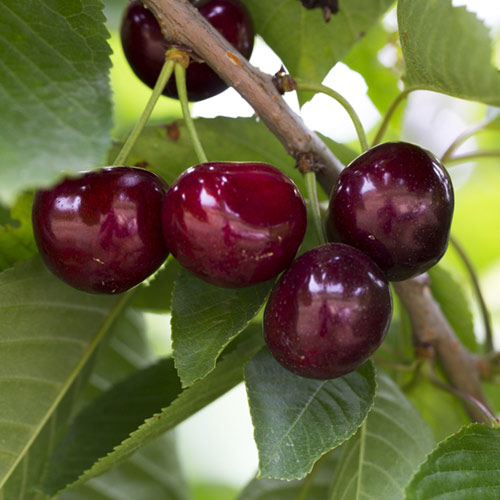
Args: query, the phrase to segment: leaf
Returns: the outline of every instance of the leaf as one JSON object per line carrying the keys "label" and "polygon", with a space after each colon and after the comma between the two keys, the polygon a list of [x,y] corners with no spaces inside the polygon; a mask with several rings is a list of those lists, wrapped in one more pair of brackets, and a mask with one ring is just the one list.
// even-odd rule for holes
{"label": "leaf", "polygon": [[10,212],[10,217],[12,221],[4,226],[0,225],[0,271],[12,266],[16,262],[27,259],[37,253],[37,248],[33,236],[31,222],[31,211],[33,196],[31,193],[25,193],[19,196]]}
{"label": "leaf", "polygon": [[352,0],[340,2],[340,12],[332,16],[329,22],[325,23],[319,9],[307,10],[296,0],[253,0],[247,4],[252,16],[256,30],[281,59],[292,76],[299,77],[317,82],[321,82],[332,67],[344,58],[352,47],[360,40],[370,28],[385,12],[393,4],[393,0]]}
{"label": "leaf", "polygon": [[133,455],[126,461],[118,465],[107,473],[75,488],[65,492],[58,496],[58,500],[154,500],[158,499],[173,500],[188,500],[188,494],[180,472],[176,454],[174,435],[170,433],[156,440]]}
{"label": "leaf", "polygon": [[[208,157],[209,161],[260,161],[270,163],[280,168],[293,178],[296,183],[303,185],[302,176],[294,166],[294,161],[287,153],[279,141],[266,127],[263,123],[257,122],[255,118],[235,118],[218,117],[210,119],[196,118],[195,123],[198,135]],[[130,164],[140,163],[145,164],[152,170],[163,177],[170,184],[184,171],[191,166],[199,163],[186,127],[183,120],[178,120],[168,125],[152,126],[146,127],[136,143],[129,157]],[[116,143],[109,156],[110,159],[114,158],[119,149],[120,145]],[[173,126],[176,134],[169,133]]]}
{"label": "leaf", "polygon": [[441,442],[438,446],[427,458],[406,488],[406,500],[425,500],[429,499],[464,500],[474,499],[493,500],[500,498],[500,429],[486,426],[482,424],[471,424],[456,434]]}
{"label": "leaf", "polygon": [[368,498],[390,500],[403,499],[403,489],[434,444],[431,431],[421,416],[390,378],[381,372],[377,372],[378,387],[374,405],[364,423],[354,438],[347,442],[342,453],[329,496],[329,500],[346,500]]}
{"label": "leaf", "polygon": [[[133,453],[213,401],[242,381],[244,365],[263,344],[263,337],[261,328],[251,324],[246,332],[238,337],[228,348],[226,354],[222,356],[216,368],[207,377],[181,392],[177,398],[168,406],[149,418],[126,439],[117,446],[108,454],[100,459],[90,468],[82,473],[78,479],[72,486],[75,486],[106,472],[132,455]],[[158,384],[157,380],[153,379],[150,384]],[[144,378],[143,383],[148,384]]]}
{"label": "leaf", "polygon": [[181,389],[172,359],[170,358],[137,372],[112,388],[79,413],[69,428],[63,440],[58,446],[52,458],[49,472],[44,481],[43,490],[51,495],[63,490],[65,486],[74,482],[83,471],[91,467],[100,458],[110,452],[124,440],[148,418],[170,404],[178,395]]}
{"label": "leaf", "polygon": [[172,341],[175,364],[184,388],[192,385],[195,381],[204,377],[215,368],[217,358],[226,346],[243,330],[262,307],[274,283],[270,281],[251,286],[237,289],[221,288],[202,281],[185,270],[181,270],[176,281],[172,303]]}
{"label": "leaf", "polygon": [[453,7],[451,0],[398,0],[398,19],[400,36],[406,67],[406,86],[410,88],[430,90],[465,99],[483,102],[495,106],[500,106],[500,72],[493,65],[492,43],[488,29],[474,14],[467,11],[465,7]]}
{"label": "leaf", "polygon": [[307,489],[307,500],[326,500],[334,472],[338,464],[342,449],[342,447],[339,447],[326,455],[324,463],[318,463],[319,470],[304,479],[289,481],[274,479],[254,479],[244,488],[237,500],[296,500],[303,497],[298,496]]}
{"label": "leaf", "polygon": [[259,476],[290,480],[304,477],[320,457],[332,449],[340,445],[354,434],[365,418],[373,402],[375,391],[375,380],[373,367],[370,362],[366,363],[356,371],[340,378],[325,380],[317,380],[300,377],[291,373],[276,362],[268,350],[264,349],[246,366],[245,377],[252,419],[254,427],[254,435],[259,454]]}
{"label": "leaf", "polygon": [[108,35],[105,29],[101,2],[97,0],[41,0],[35,3],[12,0],[4,0],[0,5],[0,23],[2,30],[0,45],[2,77],[0,81],[0,101],[2,105],[2,128],[0,134],[0,200],[11,203],[20,192],[27,188],[51,185],[62,172],[75,172],[102,164],[109,144],[109,132],[111,128],[111,104],[108,77],[110,49],[106,41]]}
{"label": "leaf", "polygon": [[431,278],[431,288],[433,296],[438,302],[444,314],[460,340],[468,349],[474,352],[478,352],[478,346],[474,331],[473,317],[465,291],[459,282],[455,280],[452,274],[441,266],[439,264],[428,271]]}
{"label": "leaf", "polygon": [[131,306],[151,312],[160,313],[170,311],[171,307],[171,301],[175,283],[180,267],[177,261],[171,256],[158,272],[135,292]]}
{"label": "leaf", "polygon": [[[57,500],[96,500],[96,498],[105,498],[111,500],[122,500],[130,496],[132,491],[133,500],[150,500],[156,498],[166,498],[174,500],[187,500],[186,487],[180,468],[175,447],[175,435],[170,433],[159,438],[149,445],[139,450],[126,461],[105,474],[60,495]],[[151,363],[153,357],[144,331],[145,326],[141,314],[130,308],[114,323],[112,337],[100,355],[87,388],[84,392],[83,400],[87,402],[89,394],[93,397],[137,370]],[[67,464],[61,463],[62,468]]]}
{"label": "leaf", "polygon": [[[124,304],[124,298],[95,296],[76,291],[61,282],[47,271],[39,259],[35,258],[18,264],[0,274],[0,342],[2,346],[0,355],[0,490],[16,468],[28,455],[32,446],[36,445],[36,439],[61,405],[65,405],[65,397],[69,395],[72,383],[76,381],[94,351],[96,339],[108,329],[112,319]],[[47,437],[50,441],[54,438],[52,430]]]}

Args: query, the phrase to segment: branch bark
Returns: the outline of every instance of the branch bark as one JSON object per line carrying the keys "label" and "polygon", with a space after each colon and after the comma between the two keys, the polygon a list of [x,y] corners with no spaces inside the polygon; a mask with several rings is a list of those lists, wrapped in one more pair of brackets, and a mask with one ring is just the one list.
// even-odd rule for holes
{"label": "branch bark", "polygon": [[[307,128],[300,117],[290,109],[274,86],[269,75],[264,74],[247,62],[199,13],[187,0],[143,0],[158,18],[167,38],[189,47],[212,67],[228,85],[233,86],[251,106],[274,135],[279,139],[290,155],[297,160],[302,154],[313,153],[320,162],[320,169],[316,175],[325,192],[330,192],[343,166],[316,134]],[[459,390],[472,396],[489,408],[488,403],[481,386],[476,359],[459,341],[432,295],[428,284],[420,277],[395,284],[395,289],[409,313],[417,342],[432,344],[451,384]],[[471,420],[483,422],[489,421],[479,408],[470,404],[464,404]]]}

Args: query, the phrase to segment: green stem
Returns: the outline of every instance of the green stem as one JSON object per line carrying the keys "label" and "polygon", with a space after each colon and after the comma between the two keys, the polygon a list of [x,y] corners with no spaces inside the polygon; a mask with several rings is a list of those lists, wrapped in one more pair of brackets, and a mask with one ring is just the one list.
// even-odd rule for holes
{"label": "green stem", "polygon": [[319,242],[322,244],[326,243],[327,240],[324,227],[322,220],[320,207],[317,192],[316,177],[313,171],[310,171],[305,174],[305,179],[307,192],[311,210],[311,214],[316,231]]}
{"label": "green stem", "polygon": [[180,63],[175,63],[175,76],[177,91],[181,105],[184,119],[186,125],[196,154],[200,163],[204,163],[208,161],[204,151],[195,128],[194,122],[190,114],[189,105],[187,94],[186,81],[186,68]]}
{"label": "green stem", "polygon": [[344,108],[353,122],[358,138],[362,151],[367,151],[369,147],[365,131],[359,118],[359,117],[349,102],[340,94],[334,90],[324,85],[318,83],[306,81],[299,78],[294,78],[297,85],[296,90],[301,91],[310,91],[318,93],[322,93],[331,97],[344,107]]}
{"label": "green stem", "polygon": [[492,151],[476,151],[469,153],[455,156],[447,159],[446,162],[447,166],[450,166],[450,164],[457,164],[464,163],[475,160],[481,158],[500,158],[500,151],[490,150]]}
{"label": "green stem", "polygon": [[474,124],[470,127],[461,133],[451,144],[442,156],[440,160],[444,163],[450,160],[453,152],[470,137],[479,132],[489,125],[493,121],[497,118],[484,120],[478,123]]}
{"label": "green stem", "polygon": [[415,88],[407,88],[400,93],[394,100],[389,107],[385,115],[377,133],[372,143],[372,147],[380,143],[395,112],[404,99],[406,99],[408,95],[411,91],[416,90]]}
{"label": "green stem", "polygon": [[485,344],[486,352],[488,353],[492,352],[494,348],[493,343],[493,335],[490,314],[483,296],[479,282],[479,280],[473,265],[465,251],[456,239],[452,235],[450,238],[450,242],[454,247],[467,270],[472,284],[473,290],[479,305],[485,331]]}
{"label": "green stem", "polygon": [[121,150],[117,156],[113,164],[116,165],[123,165],[126,161],[137,139],[140,135],[149,118],[173,71],[174,61],[166,60],[159,75],[150,97],[138,121],[131,132]]}

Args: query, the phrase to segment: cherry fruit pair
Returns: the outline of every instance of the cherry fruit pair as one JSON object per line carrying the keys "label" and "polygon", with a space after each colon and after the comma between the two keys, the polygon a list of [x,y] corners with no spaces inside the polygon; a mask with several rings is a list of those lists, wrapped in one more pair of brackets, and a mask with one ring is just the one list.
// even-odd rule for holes
{"label": "cherry fruit pair", "polygon": [[169,189],[162,179],[147,170],[129,167],[110,167],[85,173],[79,178],[66,179],[52,189],[37,191],[33,206],[33,223],[35,238],[41,255],[49,268],[64,281],[78,289],[96,293],[120,293],[140,283],[159,268],[170,251],[182,265],[201,278],[214,284],[229,287],[245,286],[271,279],[290,265],[304,236],[306,225],[306,210],[302,196],[292,180],[279,169],[265,163],[206,163],[188,169]]}

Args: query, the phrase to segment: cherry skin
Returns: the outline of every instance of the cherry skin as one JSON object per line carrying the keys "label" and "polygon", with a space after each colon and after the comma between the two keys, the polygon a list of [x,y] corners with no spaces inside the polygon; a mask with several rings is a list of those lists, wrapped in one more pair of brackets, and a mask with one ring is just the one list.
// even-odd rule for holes
{"label": "cherry skin", "polygon": [[223,287],[242,287],[269,280],[285,269],[291,263],[304,236],[307,220],[304,201],[297,187],[289,177],[277,168],[265,163],[211,162],[192,166],[176,180],[166,195],[163,207],[163,231],[168,248],[181,265],[205,281]]}
{"label": "cherry skin", "polygon": [[159,268],[168,254],[161,230],[161,206],[168,187],[164,181],[153,173],[142,169],[129,167],[108,167],[95,171],[87,172],[77,178],[67,178],[50,190],[39,190],[35,195],[32,218],[35,238],[41,257],[52,272],[71,286],[87,292],[112,294],[124,292],[141,282]]}
{"label": "cherry skin", "polygon": [[453,187],[447,171],[431,153],[413,144],[398,142],[378,145],[355,159],[341,174],[331,195],[327,221],[327,230],[330,240],[344,242],[361,250],[374,260],[392,282],[404,280],[423,273],[439,261],[447,249],[454,205]]}
{"label": "cherry skin", "polygon": [[[153,89],[165,60],[165,52],[171,46],[162,33],[159,23],[151,12],[143,6],[142,2],[138,0],[132,0],[128,5],[122,18],[121,33],[122,46],[126,57],[135,74],[147,85]],[[254,28],[249,12],[243,3],[239,0],[190,0],[199,11],[242,55],[248,59],[252,52],[254,40]],[[205,63],[191,61],[186,72],[186,82],[189,101],[199,101],[214,96],[225,90],[228,85]],[[175,78],[171,77],[163,93],[170,97],[177,97]]]}
{"label": "cherry skin", "polygon": [[298,375],[309,378],[328,379],[344,375],[358,368],[380,346],[388,330],[392,314],[392,298],[386,277],[374,262],[359,250],[341,243],[328,243],[302,254],[283,275],[273,288],[265,309],[263,326],[266,342],[275,359],[287,369]]}

